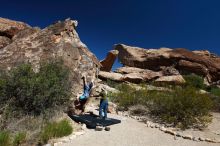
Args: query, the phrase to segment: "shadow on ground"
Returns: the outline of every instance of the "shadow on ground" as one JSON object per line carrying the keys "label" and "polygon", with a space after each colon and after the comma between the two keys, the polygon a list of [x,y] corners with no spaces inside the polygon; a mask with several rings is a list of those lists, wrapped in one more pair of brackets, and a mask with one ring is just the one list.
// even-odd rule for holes
{"label": "shadow on ground", "polygon": [[69,115],[70,118],[76,122],[78,122],[86,124],[87,128],[93,129],[97,127],[95,126],[110,126],[116,124],[121,123],[121,120],[110,118],[104,119],[98,118],[100,117],[96,115],[91,113],[87,114],[86,112],[86,114],[78,115]]}

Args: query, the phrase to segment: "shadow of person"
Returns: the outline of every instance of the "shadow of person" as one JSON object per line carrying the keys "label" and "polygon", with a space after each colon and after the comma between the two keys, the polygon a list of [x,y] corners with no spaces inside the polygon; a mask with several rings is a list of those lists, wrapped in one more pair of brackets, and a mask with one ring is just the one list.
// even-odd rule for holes
{"label": "shadow of person", "polygon": [[112,125],[121,123],[121,120],[111,118],[103,119],[96,115],[91,113],[85,113],[87,114],[77,115],[69,115],[70,118],[76,122],[79,123],[79,122],[82,123],[86,124],[87,128],[91,129],[95,129],[97,125],[98,126],[104,126],[102,127],[110,126]]}

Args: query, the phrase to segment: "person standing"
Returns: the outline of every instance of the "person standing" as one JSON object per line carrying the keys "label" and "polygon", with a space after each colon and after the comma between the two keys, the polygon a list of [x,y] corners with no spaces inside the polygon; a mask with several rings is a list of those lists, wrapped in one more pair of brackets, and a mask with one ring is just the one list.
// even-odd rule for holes
{"label": "person standing", "polygon": [[102,91],[100,95],[101,96],[99,110],[99,114],[100,118],[105,119],[107,118],[108,104],[107,91],[106,92],[103,88]]}

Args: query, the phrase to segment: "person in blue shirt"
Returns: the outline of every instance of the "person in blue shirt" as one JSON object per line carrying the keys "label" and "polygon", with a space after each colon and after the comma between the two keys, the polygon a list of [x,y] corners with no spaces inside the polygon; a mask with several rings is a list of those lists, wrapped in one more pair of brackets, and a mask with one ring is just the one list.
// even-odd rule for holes
{"label": "person in blue shirt", "polygon": [[83,81],[83,93],[81,95],[77,96],[77,100],[78,102],[76,106],[83,112],[84,112],[85,108],[85,104],[86,104],[92,90],[92,89],[94,86],[93,80],[89,83],[86,82],[86,78],[84,76],[82,77]]}

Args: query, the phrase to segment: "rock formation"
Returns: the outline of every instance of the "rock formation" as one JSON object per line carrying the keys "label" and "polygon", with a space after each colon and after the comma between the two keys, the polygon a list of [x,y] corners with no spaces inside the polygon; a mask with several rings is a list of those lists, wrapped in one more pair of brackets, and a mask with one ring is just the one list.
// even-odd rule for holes
{"label": "rock formation", "polygon": [[61,58],[66,66],[70,68],[72,80],[73,80],[73,93],[76,94],[80,91],[79,89],[83,87],[79,84],[82,84],[81,79],[82,74],[94,79],[101,65],[96,57],[88,49],[85,44],[82,43],[76,31],[77,21],[75,21],[68,19],[64,21],[60,21],[47,27],[43,29],[30,27],[30,26],[24,23],[10,20],[2,18],[0,18],[0,69],[10,69],[22,63],[28,62],[31,63],[35,71],[38,71],[41,61],[47,61],[51,60],[55,58]]}
{"label": "rock formation", "polygon": [[100,62],[102,66],[100,69],[102,71],[107,71],[107,72],[111,71],[113,65],[117,57],[118,53],[118,51],[116,50],[113,50],[109,51],[105,59],[101,61]]}
{"label": "rock formation", "polygon": [[134,67],[142,69],[146,69],[156,71],[162,71],[166,72],[166,68],[173,68],[168,75],[169,76],[181,74],[185,74],[194,73],[201,76],[205,77],[210,83],[219,81],[220,79],[220,57],[211,53],[207,51],[191,51],[184,49],[172,49],[168,48],[152,49],[144,49],[136,47],[127,46],[122,44],[115,45],[115,49],[119,51],[119,61],[125,66]]}

